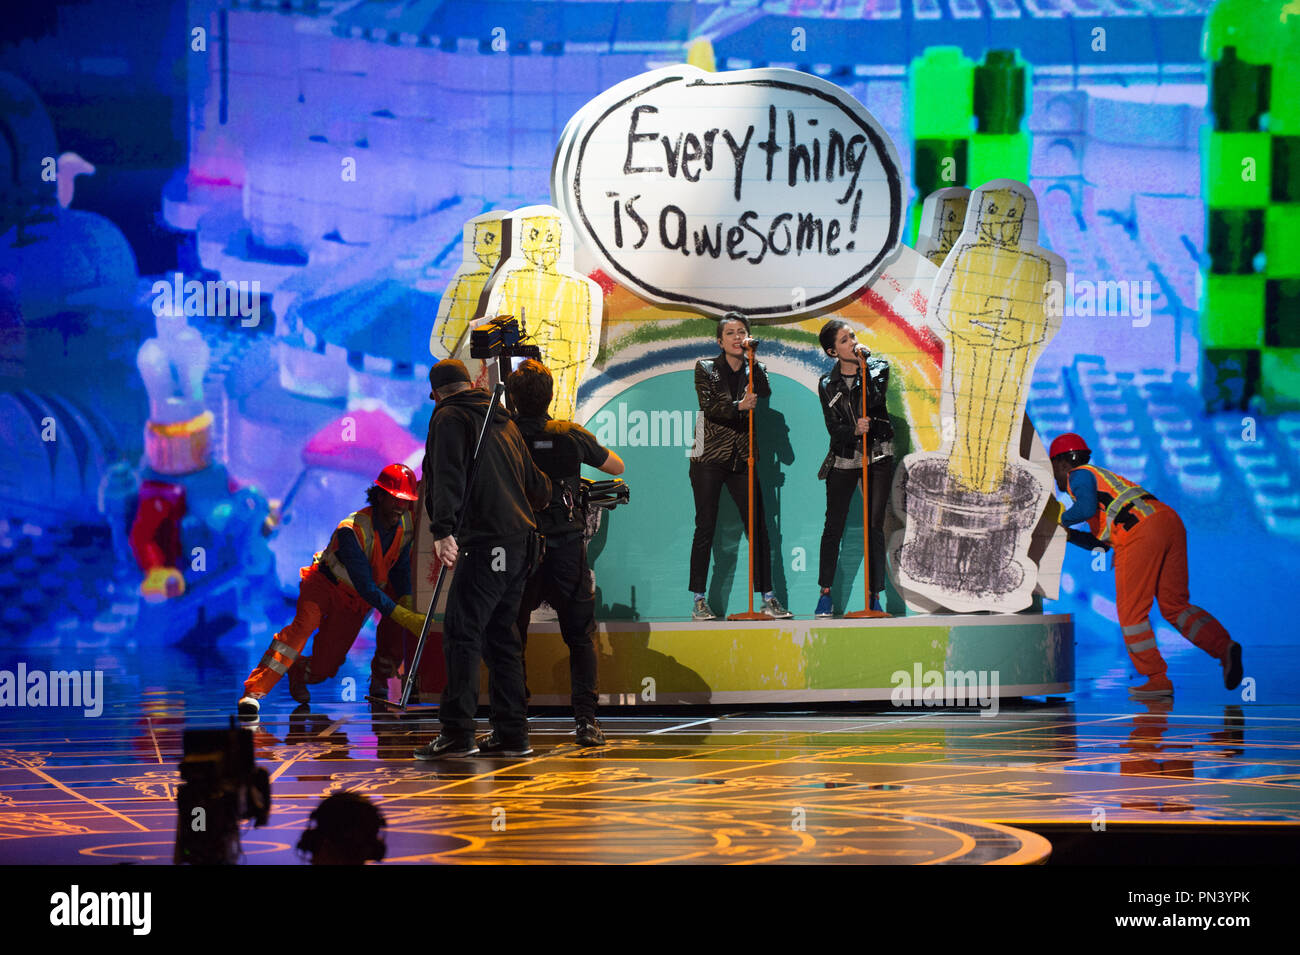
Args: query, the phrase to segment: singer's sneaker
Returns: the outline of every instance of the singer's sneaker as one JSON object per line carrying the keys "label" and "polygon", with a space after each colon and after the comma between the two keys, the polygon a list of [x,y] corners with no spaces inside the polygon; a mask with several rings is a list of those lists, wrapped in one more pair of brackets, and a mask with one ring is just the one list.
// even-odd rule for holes
{"label": "singer's sneaker", "polygon": [[697,597],[694,601],[692,619],[696,621],[716,620],[717,616],[708,605],[706,597]]}
{"label": "singer's sneaker", "polygon": [[777,599],[775,596],[763,599],[761,611],[775,618],[787,619],[793,617],[793,613],[781,606]]}
{"label": "singer's sneaker", "polygon": [[833,604],[830,593],[824,593],[820,595],[814,615],[818,618],[830,618],[834,616]]}
{"label": "singer's sneaker", "polygon": [[519,740],[508,741],[502,738],[495,729],[489,734],[479,738],[476,742],[479,754],[486,756],[523,757],[532,755],[534,751],[526,736]]}
{"label": "singer's sneaker", "polygon": [[577,745],[584,747],[602,746],[606,744],[606,739],[602,729],[594,718],[579,718],[577,722],[576,735]]}

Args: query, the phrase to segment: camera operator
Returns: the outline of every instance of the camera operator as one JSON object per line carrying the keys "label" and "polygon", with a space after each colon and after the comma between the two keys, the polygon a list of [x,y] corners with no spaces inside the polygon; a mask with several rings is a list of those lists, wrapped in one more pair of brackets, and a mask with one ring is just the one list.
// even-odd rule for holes
{"label": "camera operator", "polygon": [[[476,755],[525,756],[530,754],[520,638],[515,623],[523,588],[537,560],[540,544],[532,509],[546,506],[551,496],[551,482],[535,465],[517,428],[504,408],[499,407],[485,430],[459,541],[454,535],[473,464],[476,440],[492,403],[489,393],[472,385],[464,363],[449,358],[434,365],[430,373],[431,396],[437,403],[430,422],[423,472],[430,488],[426,497],[436,558],[448,567],[457,567],[448,596],[443,637],[447,682],[438,711],[442,727],[439,738],[414,750],[419,759]],[[488,665],[492,733],[477,742],[474,736],[478,700],[480,659]]]}
{"label": "camera operator", "polygon": [[544,599],[556,610],[563,639],[569,648],[572,704],[577,727],[577,741],[580,746],[602,746],[606,740],[595,716],[597,699],[597,660],[593,637],[596,631],[593,582],[588,568],[585,536],[585,511],[579,501],[581,467],[584,463],[613,476],[624,472],[624,463],[618,455],[601,445],[590,432],[573,422],[552,420],[547,413],[553,396],[553,377],[543,363],[529,359],[508,377],[506,386],[517,424],[537,466],[552,480],[552,492],[549,504],[537,513],[538,527],[547,540],[543,562],[526,585],[518,616],[518,626],[525,648],[530,614]]}

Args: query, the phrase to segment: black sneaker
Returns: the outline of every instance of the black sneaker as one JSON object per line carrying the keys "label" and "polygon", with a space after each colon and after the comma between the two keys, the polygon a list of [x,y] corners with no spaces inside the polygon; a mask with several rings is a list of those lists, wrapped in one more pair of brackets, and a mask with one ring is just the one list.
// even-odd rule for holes
{"label": "black sneaker", "polygon": [[443,733],[430,743],[416,748],[414,752],[415,758],[425,760],[445,758],[468,757],[479,753],[480,751],[472,736],[467,738],[450,736]]}
{"label": "black sneaker", "polygon": [[485,756],[524,757],[534,754],[526,736],[522,741],[504,741],[494,729],[490,734],[479,738],[477,742],[478,752]]}
{"label": "black sneaker", "polygon": [[1241,661],[1242,649],[1239,643],[1232,641],[1229,645],[1227,652],[1221,662],[1223,669],[1225,689],[1234,690],[1240,685],[1243,674],[1243,670]]}
{"label": "black sneaker", "polygon": [[584,747],[593,747],[605,745],[607,741],[602,729],[595,719],[578,719],[576,735],[578,745]]}

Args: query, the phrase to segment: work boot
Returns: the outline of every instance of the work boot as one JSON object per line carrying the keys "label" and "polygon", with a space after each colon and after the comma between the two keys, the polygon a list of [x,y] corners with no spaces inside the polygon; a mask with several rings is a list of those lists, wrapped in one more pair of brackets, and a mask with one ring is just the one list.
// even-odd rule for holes
{"label": "work boot", "polygon": [[237,708],[237,713],[241,719],[250,720],[257,720],[260,710],[260,703],[258,699],[246,695],[238,701]]}
{"label": "work boot", "polygon": [[301,704],[310,703],[310,694],[307,688],[307,662],[300,658],[289,670],[287,675],[289,692],[292,699]]}
{"label": "work boot", "polygon": [[1130,696],[1138,700],[1172,697],[1174,692],[1174,687],[1164,672],[1150,677],[1145,683],[1138,686],[1130,687],[1129,692]]}
{"label": "work boot", "polygon": [[1243,674],[1241,659],[1242,653],[1242,648],[1237,642],[1231,641],[1221,661],[1223,672],[1225,689],[1234,690],[1240,685]]}

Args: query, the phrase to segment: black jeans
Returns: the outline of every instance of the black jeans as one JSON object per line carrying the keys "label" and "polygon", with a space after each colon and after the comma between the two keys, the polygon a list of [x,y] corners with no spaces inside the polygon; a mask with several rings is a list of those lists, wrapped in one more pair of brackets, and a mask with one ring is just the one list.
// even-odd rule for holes
{"label": "black jeans", "polygon": [[438,711],[444,734],[460,737],[474,734],[479,692],[480,659],[488,666],[491,721],[500,736],[511,743],[528,737],[521,643],[515,620],[528,574],[528,541],[516,542],[488,542],[460,550],[448,598],[443,633],[447,680]]}
{"label": "black jeans", "polygon": [[736,505],[754,548],[754,570],[757,589],[764,594],[772,590],[769,544],[759,481],[756,472],[754,481],[756,536],[748,526],[748,476],[746,470],[732,471],[720,465],[691,461],[689,469],[695,504],[695,527],[690,560],[690,590],[695,593],[706,592],[708,569],[716,525],[721,489],[725,485]]}
{"label": "black jeans", "polygon": [[[826,480],[827,505],[825,523],[820,546],[819,587],[828,588],[832,586],[836,571],[840,546],[851,503],[861,479],[861,468],[845,469],[833,468]],[[872,593],[879,593],[885,586],[885,543],[883,529],[890,489],[893,459],[889,458],[869,466],[870,499],[868,503],[870,556],[869,585]]]}
{"label": "black jeans", "polygon": [[597,656],[593,639],[597,629],[594,617],[595,597],[587,562],[586,544],[580,533],[565,541],[547,537],[545,556],[541,566],[527,582],[519,609],[517,624],[525,650],[530,615],[544,599],[555,609],[563,638],[569,649],[572,705],[575,719],[595,719],[597,699]]}

